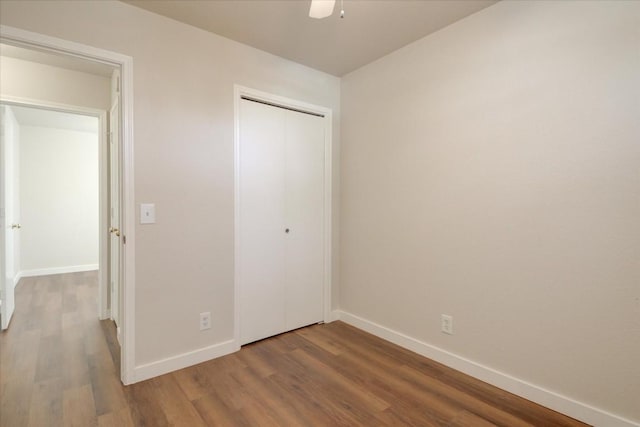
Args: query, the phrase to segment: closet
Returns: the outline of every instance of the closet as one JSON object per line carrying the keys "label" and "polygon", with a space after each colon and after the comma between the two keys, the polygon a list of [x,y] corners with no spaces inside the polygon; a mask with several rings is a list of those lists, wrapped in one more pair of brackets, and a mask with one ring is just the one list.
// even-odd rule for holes
{"label": "closet", "polygon": [[238,250],[237,269],[240,300],[240,344],[245,344],[323,320],[324,222],[325,124],[321,115],[297,111],[244,98],[239,101],[238,191]]}

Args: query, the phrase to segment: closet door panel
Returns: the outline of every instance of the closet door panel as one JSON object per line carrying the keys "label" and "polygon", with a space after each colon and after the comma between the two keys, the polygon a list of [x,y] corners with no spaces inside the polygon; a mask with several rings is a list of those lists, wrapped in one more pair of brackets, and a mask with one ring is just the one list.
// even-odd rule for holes
{"label": "closet door panel", "polygon": [[285,275],[286,301],[286,329],[290,330],[322,321],[323,279],[324,175],[324,126],[323,119],[319,117],[286,110],[285,149],[285,207],[286,223],[291,232],[286,234],[285,255],[286,262]]}
{"label": "closet door panel", "polygon": [[242,100],[240,106],[239,189],[240,219],[239,242],[240,246],[239,277],[241,300],[240,326],[241,344],[247,343],[280,333],[285,330],[285,259],[284,219],[285,215],[285,110],[249,101]]}

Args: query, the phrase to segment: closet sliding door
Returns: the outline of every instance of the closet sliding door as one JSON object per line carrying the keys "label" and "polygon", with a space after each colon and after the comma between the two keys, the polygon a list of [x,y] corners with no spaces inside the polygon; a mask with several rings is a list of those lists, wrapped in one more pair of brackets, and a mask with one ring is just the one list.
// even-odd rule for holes
{"label": "closet sliding door", "polygon": [[322,321],[324,248],[323,244],[324,204],[324,125],[322,117],[244,99],[240,100],[239,188],[239,236],[240,332],[241,345],[304,326]]}

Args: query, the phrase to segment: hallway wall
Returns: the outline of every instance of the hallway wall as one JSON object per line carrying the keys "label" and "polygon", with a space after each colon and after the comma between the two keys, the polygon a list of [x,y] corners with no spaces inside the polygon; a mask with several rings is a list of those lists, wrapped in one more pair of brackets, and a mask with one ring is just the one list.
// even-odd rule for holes
{"label": "hallway wall", "polygon": [[21,161],[20,186],[22,222],[21,269],[25,276],[98,269],[98,222],[99,216],[98,157],[98,134],[68,129],[34,126],[20,126]]}

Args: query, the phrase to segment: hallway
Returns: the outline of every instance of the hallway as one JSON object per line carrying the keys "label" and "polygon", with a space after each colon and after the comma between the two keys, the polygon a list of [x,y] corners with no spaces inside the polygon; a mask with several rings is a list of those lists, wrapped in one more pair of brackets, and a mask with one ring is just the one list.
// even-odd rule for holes
{"label": "hallway", "polygon": [[22,278],[16,289],[16,308],[9,329],[0,335],[0,384],[2,391],[0,410],[0,425],[6,426],[95,425],[95,413],[105,414],[118,407],[127,406],[119,379],[119,347],[115,339],[115,332],[110,320],[99,321],[97,304],[98,280],[97,271],[86,272]]}

